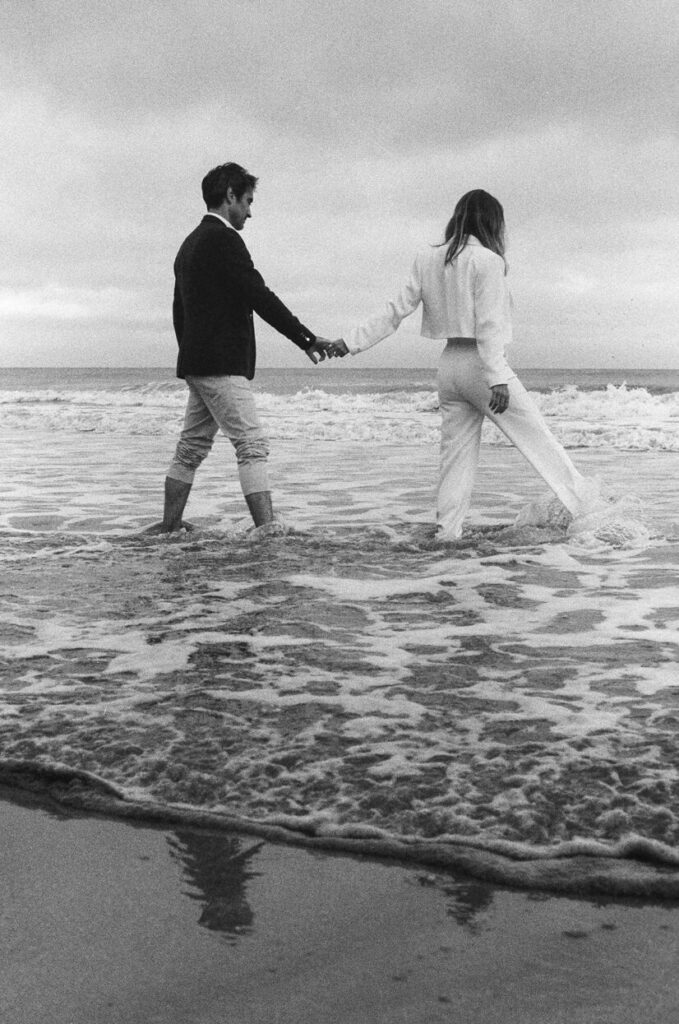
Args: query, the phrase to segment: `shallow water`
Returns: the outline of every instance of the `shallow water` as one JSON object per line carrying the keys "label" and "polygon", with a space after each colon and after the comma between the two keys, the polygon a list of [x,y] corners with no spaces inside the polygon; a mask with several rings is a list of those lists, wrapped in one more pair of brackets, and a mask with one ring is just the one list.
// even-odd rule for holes
{"label": "shallow water", "polygon": [[465,837],[483,843],[503,840],[540,846],[581,837],[612,843],[631,832],[675,846],[679,835],[679,778],[677,771],[679,608],[677,601],[679,535],[674,525],[679,459],[675,453],[574,452],[577,465],[616,493],[608,520],[571,537],[558,516],[546,527],[509,528],[517,512],[545,491],[516,451],[485,446],[469,531],[458,546],[436,546],[431,539],[437,450],[427,444],[275,440],[271,471],[279,510],[293,529],[287,536],[253,544],[247,536],[230,447],[220,441],[198,478],[187,514],[198,530],[167,540],[138,535],[159,517],[163,474],[172,448],[167,436],[15,432],[0,531],[4,657],[1,668],[0,735],[3,757],[84,768],[122,786],[127,794],[331,833],[368,825],[386,835]]}

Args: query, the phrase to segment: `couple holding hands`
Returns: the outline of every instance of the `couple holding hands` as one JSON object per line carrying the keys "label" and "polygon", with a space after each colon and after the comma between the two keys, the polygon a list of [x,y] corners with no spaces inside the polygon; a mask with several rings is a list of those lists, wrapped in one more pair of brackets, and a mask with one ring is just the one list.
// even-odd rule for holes
{"label": "couple holding hands", "polygon": [[316,336],[302,324],[265,284],[240,236],[252,208],[257,179],[236,163],[227,163],[210,170],[201,183],[207,214],[181,245],[176,258],[173,321],[179,347],[177,376],[186,380],[189,394],[183,429],[165,480],[164,518],[150,532],[173,532],[187,526],[182,519],[196,470],[210,450],[220,428],[234,445],[242,490],[255,526],[277,531],[267,473],[268,447],[249,384],[255,373],[254,312],[294,343],[313,361],[359,353],[394,333],[403,319],[422,306],[421,336],[446,342],[438,368],[438,384],[441,416],[440,474],[437,501],[437,536],[442,540],[458,539],[471,501],[484,416],[493,420],[574,516],[582,511],[586,482],[545,424],[541,414],[505,359],[505,347],[511,340],[511,301],[506,279],[503,206],[480,188],[461,197],[445,229],[443,242],[417,255],[399,294],[381,311],[334,342]]}

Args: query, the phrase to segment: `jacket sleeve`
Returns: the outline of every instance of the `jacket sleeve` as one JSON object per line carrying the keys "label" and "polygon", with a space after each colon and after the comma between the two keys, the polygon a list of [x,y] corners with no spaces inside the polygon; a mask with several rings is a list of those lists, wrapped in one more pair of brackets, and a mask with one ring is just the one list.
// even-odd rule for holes
{"label": "jacket sleeve", "polygon": [[172,310],[173,325],[178,345],[180,345],[182,340],[184,323],[184,310],[178,285],[175,280],[173,303]]}
{"label": "jacket sleeve", "polygon": [[232,240],[230,231],[226,238],[229,244],[228,261],[228,273],[234,284],[255,312],[272,327],[280,333],[287,337],[303,350],[307,350],[316,340],[315,335],[297,319],[278,297],[266,285],[261,275],[256,269],[245,244],[235,232]]}
{"label": "jacket sleeve", "polygon": [[350,353],[354,354],[369,348],[393,334],[398,328],[402,321],[416,310],[422,300],[421,278],[416,258],[409,276],[395,299],[389,301],[383,311],[373,316],[360,325],[343,334],[343,339]]}
{"label": "jacket sleeve", "polygon": [[512,333],[509,291],[506,284],[504,264],[500,257],[491,260],[485,259],[477,264],[474,282],[475,335],[479,356],[483,365],[486,382],[491,386],[508,383],[515,375],[505,359],[505,346],[511,342]]}

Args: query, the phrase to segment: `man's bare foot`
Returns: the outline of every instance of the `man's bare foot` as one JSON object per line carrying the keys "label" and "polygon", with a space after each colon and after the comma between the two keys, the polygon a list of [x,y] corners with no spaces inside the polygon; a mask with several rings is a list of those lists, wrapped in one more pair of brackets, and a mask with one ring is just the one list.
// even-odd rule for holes
{"label": "man's bare foot", "polygon": [[195,530],[195,526],[187,521],[182,520],[181,524],[177,527],[171,528],[166,527],[162,521],[151,526],[142,531],[143,534],[148,535],[157,535],[174,533],[178,533],[182,531],[191,532]]}

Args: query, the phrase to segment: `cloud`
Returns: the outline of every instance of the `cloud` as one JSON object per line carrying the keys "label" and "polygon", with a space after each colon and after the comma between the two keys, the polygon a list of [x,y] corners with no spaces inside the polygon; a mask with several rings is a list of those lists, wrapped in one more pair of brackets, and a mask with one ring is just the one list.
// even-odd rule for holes
{"label": "cloud", "polygon": [[[0,265],[1,317],[14,325],[2,360],[24,359],[28,347],[44,356],[45,346],[21,333],[20,322],[39,321],[53,352],[67,323],[90,322],[93,362],[107,323],[107,340],[124,354],[141,350],[125,343],[125,327],[148,331],[144,357],[170,362],[175,358],[169,315],[174,252],[203,211],[198,185],[208,167],[237,158],[261,178],[245,239],[267,281],[305,322],[324,333],[343,330],[390,296],[409,266],[415,249],[437,240],[459,194],[479,185],[501,197],[508,218],[512,281],[525,340],[516,342],[523,359],[557,359],[566,341],[594,363],[613,351],[623,309],[628,331],[655,331],[657,352],[674,361],[676,300],[679,149],[675,126],[677,9],[674,0],[653,0],[638,7],[611,0],[453,2],[430,0],[314,5],[291,0],[111,0],[106,5],[72,0],[4,0],[0,10],[1,144],[0,199],[8,258]],[[400,339],[369,358],[386,359],[415,352],[416,327],[408,323]],[[265,359],[287,358],[285,344],[263,327],[261,351]],[[545,324],[555,329],[555,341],[545,343]],[[87,352],[84,332],[77,351]]]}
{"label": "cloud", "polygon": [[637,127],[673,124],[676,94],[676,41],[679,18],[674,0],[649,0],[643,5],[620,4],[617,0],[574,0],[559,6],[551,0],[500,0],[442,4],[437,0],[384,0],[365,5],[343,0],[327,5],[300,4],[297,0],[146,0],[115,0],[97,6],[83,0],[4,0],[2,18],[3,57],[8,78],[103,121],[150,109],[175,111],[194,104],[217,101],[273,128],[329,139],[366,137],[378,131],[378,140],[406,146],[440,142],[446,134],[492,133],[571,119],[574,109],[584,119],[628,124],[633,116]]}
{"label": "cloud", "polygon": [[149,323],[148,311],[135,305],[136,294],[112,287],[100,289],[86,288],[67,288],[52,283],[42,287],[19,289],[0,289],[0,320],[47,320],[62,321],[101,320],[107,322],[114,320],[126,323]]}

